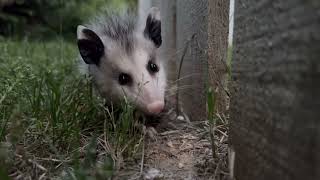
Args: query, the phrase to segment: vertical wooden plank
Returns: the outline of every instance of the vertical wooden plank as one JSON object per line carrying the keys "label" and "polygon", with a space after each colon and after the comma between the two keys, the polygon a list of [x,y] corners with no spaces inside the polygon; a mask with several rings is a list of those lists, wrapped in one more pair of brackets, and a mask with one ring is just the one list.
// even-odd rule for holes
{"label": "vertical wooden plank", "polygon": [[183,54],[183,50],[187,44],[188,40],[195,34],[195,38],[190,42],[190,46],[186,53],[182,68],[181,75],[179,98],[181,101],[182,107],[185,113],[189,116],[191,120],[202,120],[206,118],[206,99],[205,93],[206,83],[205,85],[206,78],[207,58],[208,36],[207,32],[208,28],[207,18],[208,19],[208,0],[177,0],[177,40],[178,62]]}
{"label": "vertical wooden plank", "polygon": [[217,93],[216,94],[217,102],[216,111],[219,113],[225,113],[227,105],[226,106],[227,98],[226,89],[228,77],[227,78],[228,73],[227,60],[228,37],[229,21],[229,0],[213,0],[209,1],[208,28],[208,69],[209,83]]}
{"label": "vertical wooden plank", "polygon": [[146,18],[149,10],[152,6],[152,4],[151,0],[139,0],[138,3],[138,12],[140,23],[144,23],[143,22]]}
{"label": "vertical wooden plank", "polygon": [[176,50],[177,52],[176,45],[176,0],[162,0],[160,6],[161,15],[162,21],[162,36],[163,44],[161,48],[161,56],[164,61],[166,61],[166,68],[168,71],[168,78],[169,82],[175,81],[176,79],[176,73],[177,69],[176,65],[177,61]]}
{"label": "vertical wooden plank", "polygon": [[151,0],[152,4],[152,6],[160,8],[161,4],[166,3],[167,0],[159,0],[161,1],[157,0]]}
{"label": "vertical wooden plank", "polygon": [[257,1],[253,0],[237,0],[235,8],[235,44],[233,66],[234,89],[231,101],[231,125],[230,129],[231,147],[235,153],[234,172],[236,180],[271,180],[283,180],[320,179],[320,81],[320,4],[318,0],[294,0],[290,1],[272,0]]}
{"label": "vertical wooden plank", "polygon": [[[146,19],[148,13],[151,7],[156,7],[160,8],[160,7],[163,2],[158,0],[138,0],[138,14],[140,18],[145,19]],[[165,1],[167,0],[163,0]]]}

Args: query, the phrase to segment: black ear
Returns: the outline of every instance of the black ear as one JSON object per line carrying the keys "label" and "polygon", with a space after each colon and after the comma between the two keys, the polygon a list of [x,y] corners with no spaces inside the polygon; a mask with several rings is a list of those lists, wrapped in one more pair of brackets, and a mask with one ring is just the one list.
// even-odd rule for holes
{"label": "black ear", "polygon": [[101,40],[97,34],[91,30],[83,26],[79,25],[77,30],[77,34],[78,42],[77,42],[80,54],[85,63],[90,64],[94,64],[99,65],[101,57],[103,56],[104,52],[104,46]]}
{"label": "black ear", "polygon": [[160,12],[158,8],[153,8],[155,7],[151,8],[151,9],[146,21],[146,26],[144,32],[145,37],[150,38],[153,42],[158,49],[161,46],[162,42],[161,31],[161,27]]}

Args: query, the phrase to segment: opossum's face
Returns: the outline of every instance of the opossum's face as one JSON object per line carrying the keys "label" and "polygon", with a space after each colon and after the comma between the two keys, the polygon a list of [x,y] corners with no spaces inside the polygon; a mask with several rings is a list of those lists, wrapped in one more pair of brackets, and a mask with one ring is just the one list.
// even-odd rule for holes
{"label": "opossum's face", "polygon": [[98,89],[102,96],[116,103],[125,98],[136,105],[139,109],[149,114],[158,114],[164,109],[164,99],[166,84],[166,77],[162,60],[158,56],[157,51],[162,42],[161,37],[161,28],[160,15],[158,9],[154,9],[148,16],[144,30],[140,32],[136,30],[131,33],[125,34],[116,34],[120,36],[128,35],[125,37],[119,37],[117,38],[108,36],[98,35],[93,31],[83,26],[78,26],[78,45],[82,59],[89,65],[89,72],[93,77]]}

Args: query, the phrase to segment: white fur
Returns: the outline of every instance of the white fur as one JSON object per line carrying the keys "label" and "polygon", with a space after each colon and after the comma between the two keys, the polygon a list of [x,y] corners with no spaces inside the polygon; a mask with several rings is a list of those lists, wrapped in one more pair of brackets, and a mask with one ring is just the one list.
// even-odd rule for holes
{"label": "white fur", "polygon": [[88,28],[82,25],[78,25],[77,30],[77,39],[85,39],[86,38],[84,34],[83,35],[83,31],[84,29],[88,29]]}

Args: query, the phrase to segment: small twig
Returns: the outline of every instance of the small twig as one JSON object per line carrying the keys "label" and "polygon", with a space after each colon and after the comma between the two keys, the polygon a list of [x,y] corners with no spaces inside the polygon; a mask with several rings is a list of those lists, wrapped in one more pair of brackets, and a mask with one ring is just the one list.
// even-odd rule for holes
{"label": "small twig", "polygon": [[217,128],[215,128],[215,131],[217,131],[223,135],[223,136],[228,137],[228,135],[224,132]]}
{"label": "small twig", "polygon": [[[114,151],[113,151],[111,146],[107,138],[107,122],[105,117],[104,121],[103,140],[102,140],[104,145],[102,145],[106,152],[110,153],[111,156],[113,161],[113,164],[115,164],[116,159],[117,159]],[[110,113],[108,108],[106,108],[108,113],[109,113],[110,118],[114,118],[115,117],[110,115],[112,114]],[[111,106],[112,110],[113,113],[113,106]]]}
{"label": "small twig", "polygon": [[221,163],[221,159],[219,159],[219,160],[216,167],[213,178],[215,180],[218,173],[219,167]]}
{"label": "small twig", "polygon": [[67,162],[71,162],[71,160],[61,160],[53,158],[36,158],[37,160],[44,161],[60,162],[67,163]]}
{"label": "small twig", "polygon": [[45,177],[46,173],[43,173],[39,178],[39,180],[45,179]]}
{"label": "small twig", "polygon": [[167,136],[168,135],[180,133],[180,131],[178,130],[170,130],[172,131],[166,131],[158,134],[162,136]]}
{"label": "small twig", "polygon": [[62,164],[63,166],[64,162],[59,163],[56,167],[55,165],[55,169],[58,169]]}
{"label": "small twig", "polygon": [[34,161],[30,159],[28,159],[28,163],[29,162],[33,164],[37,167],[43,171],[47,171],[47,169],[35,161]]}
{"label": "small twig", "polygon": [[140,177],[142,177],[144,165],[144,161],[145,149],[145,141],[146,129],[147,128],[143,127],[143,138],[142,151],[142,155],[140,167]]}
{"label": "small twig", "polygon": [[124,147],[120,150],[120,154],[122,154],[130,144],[131,143],[132,143],[134,139],[131,139],[127,142],[129,143],[126,143]]}
{"label": "small twig", "polygon": [[221,116],[218,112],[216,115],[216,117],[218,117],[223,124],[226,124],[226,120],[223,118]]}
{"label": "small twig", "polygon": [[220,140],[219,143],[222,143],[224,140],[226,136],[223,135]]}
{"label": "small twig", "polygon": [[210,133],[211,145],[212,151],[212,155],[214,159],[217,157],[216,152],[215,139],[214,135],[215,135],[214,125],[210,123],[210,127],[209,129]]}

